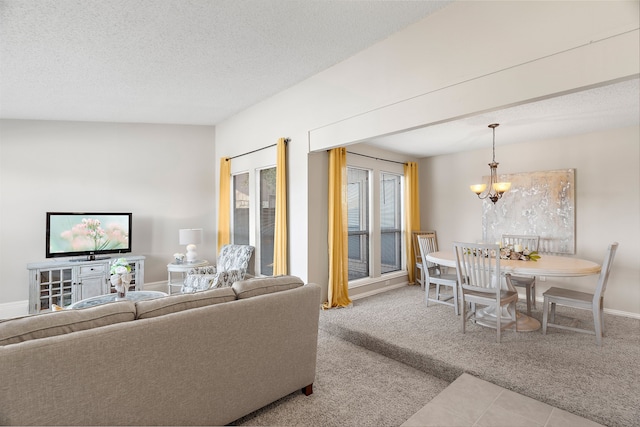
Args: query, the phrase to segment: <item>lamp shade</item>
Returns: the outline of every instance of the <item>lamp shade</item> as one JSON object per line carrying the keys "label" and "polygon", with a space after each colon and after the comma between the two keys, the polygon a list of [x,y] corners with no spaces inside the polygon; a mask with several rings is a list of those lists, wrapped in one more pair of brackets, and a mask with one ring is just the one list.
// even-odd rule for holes
{"label": "lamp shade", "polygon": [[202,242],[202,235],[203,229],[179,229],[179,244],[182,245],[194,244],[198,244]]}
{"label": "lamp shade", "polygon": [[487,185],[485,184],[474,184],[476,185],[471,185],[470,187],[473,192],[477,194],[480,194],[486,189]]}
{"label": "lamp shade", "polygon": [[509,190],[511,186],[511,183],[509,182],[499,182],[492,185],[495,191],[499,193],[503,193]]}

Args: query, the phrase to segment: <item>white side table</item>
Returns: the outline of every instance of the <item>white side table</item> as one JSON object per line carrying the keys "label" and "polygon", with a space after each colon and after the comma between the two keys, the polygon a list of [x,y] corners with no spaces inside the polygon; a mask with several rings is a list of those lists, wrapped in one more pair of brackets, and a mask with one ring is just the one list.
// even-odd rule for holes
{"label": "white side table", "polygon": [[[189,263],[185,262],[178,264],[174,262],[167,264],[168,278],[168,291],[171,296],[174,287],[181,287],[184,281],[185,276],[188,271],[193,268],[198,267],[206,266],[210,263],[206,260],[198,260]],[[175,282],[172,278],[172,273],[180,273],[179,280]]]}

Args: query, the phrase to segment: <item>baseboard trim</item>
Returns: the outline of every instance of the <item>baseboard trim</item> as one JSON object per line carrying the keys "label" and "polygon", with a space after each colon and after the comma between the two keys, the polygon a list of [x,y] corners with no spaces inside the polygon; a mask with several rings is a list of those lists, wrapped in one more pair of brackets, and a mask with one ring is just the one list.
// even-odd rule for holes
{"label": "baseboard trim", "polygon": [[[5,319],[24,316],[28,315],[28,300],[21,300],[0,304],[0,319]],[[409,286],[406,282],[388,286],[352,296],[349,297],[353,301],[378,294],[405,286]],[[165,280],[160,282],[144,283],[144,290],[160,291],[168,294],[168,284]],[[604,312],[612,315],[636,319],[640,319],[640,313],[635,313],[605,308]],[[542,299],[536,298],[537,303],[542,304]]]}
{"label": "baseboard trim", "polygon": [[[640,313],[636,313],[606,308],[603,309],[604,313],[610,314],[616,316],[631,318],[636,319],[640,319]],[[540,297],[536,297],[536,304],[540,304],[541,307],[544,302],[544,298]],[[521,298],[525,298],[524,296]],[[560,305],[562,304],[557,304]]]}
{"label": "baseboard trim", "polygon": [[388,291],[406,286],[408,286],[407,282],[402,282],[404,283],[400,283],[383,287],[381,288],[358,294],[350,297],[352,301],[382,293]]}
{"label": "baseboard trim", "polygon": [[[349,296],[352,301],[371,296],[395,289],[405,286],[409,286],[406,281],[403,283],[395,284],[353,296]],[[627,312],[625,311],[604,308],[605,313],[617,316],[626,317],[636,319],[640,319],[640,313]],[[543,298],[536,298],[536,304],[543,304]],[[419,286],[417,285],[410,285],[413,286]]]}

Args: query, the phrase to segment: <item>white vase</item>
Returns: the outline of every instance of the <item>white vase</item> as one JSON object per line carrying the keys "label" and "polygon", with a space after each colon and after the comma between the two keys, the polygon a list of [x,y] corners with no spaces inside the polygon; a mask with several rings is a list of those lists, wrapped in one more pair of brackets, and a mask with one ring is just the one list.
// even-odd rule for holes
{"label": "white vase", "polygon": [[117,293],[116,300],[121,299],[125,299],[129,284],[131,280],[131,273],[127,273],[122,275],[112,275],[110,278],[111,283],[114,287]]}

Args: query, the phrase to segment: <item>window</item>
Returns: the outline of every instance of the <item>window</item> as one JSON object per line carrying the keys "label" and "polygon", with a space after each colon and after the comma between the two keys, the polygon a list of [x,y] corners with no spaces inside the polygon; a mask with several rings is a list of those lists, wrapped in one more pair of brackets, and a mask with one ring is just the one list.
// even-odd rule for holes
{"label": "window", "polygon": [[252,269],[257,276],[273,274],[273,254],[275,223],[276,172],[275,160],[277,152],[275,146],[266,148],[257,153],[252,153],[234,158],[231,164],[232,183],[231,194],[231,238],[233,244],[246,244],[254,246],[254,253],[255,263]]}
{"label": "window", "polygon": [[404,172],[403,163],[392,161],[381,162],[379,158],[357,153],[347,153],[347,185],[348,233],[348,271],[349,287],[353,288],[386,281],[385,274],[391,280],[406,274],[405,263],[403,185]]}
{"label": "window", "polygon": [[273,270],[275,215],[276,189],[276,167],[260,170],[260,213],[260,272],[264,275],[273,275]]}
{"label": "window", "polygon": [[249,244],[249,239],[250,219],[249,214],[250,210],[249,187],[249,173],[242,173],[233,176],[233,204],[232,208],[233,218],[233,242],[236,244]]}
{"label": "window", "polygon": [[369,171],[355,168],[347,167],[347,194],[348,216],[348,277],[350,281],[370,276],[369,265],[369,193]]}
{"label": "window", "polygon": [[380,241],[381,253],[381,273],[386,273],[400,270],[402,261],[402,243],[401,198],[401,176],[382,172],[380,175],[380,229],[381,237]]}

